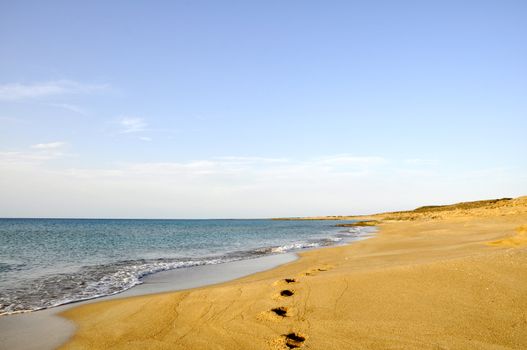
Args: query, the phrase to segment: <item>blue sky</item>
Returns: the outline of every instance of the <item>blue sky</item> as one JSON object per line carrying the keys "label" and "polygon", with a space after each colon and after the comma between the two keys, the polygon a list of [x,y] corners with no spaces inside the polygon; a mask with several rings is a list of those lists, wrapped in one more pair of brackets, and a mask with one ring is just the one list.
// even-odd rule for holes
{"label": "blue sky", "polygon": [[409,208],[425,204],[527,194],[527,4],[523,1],[173,1],[146,2],[0,1],[0,216],[103,217],[254,217],[361,213]]}

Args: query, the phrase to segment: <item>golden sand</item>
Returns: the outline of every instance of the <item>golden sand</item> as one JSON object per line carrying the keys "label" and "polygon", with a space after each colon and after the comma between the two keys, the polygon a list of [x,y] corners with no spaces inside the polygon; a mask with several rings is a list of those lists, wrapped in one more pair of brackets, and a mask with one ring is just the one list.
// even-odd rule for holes
{"label": "golden sand", "polygon": [[527,245],[527,225],[523,225],[525,226],[521,226],[516,229],[516,234],[510,237],[494,241],[488,242],[489,245],[498,246],[520,246]]}
{"label": "golden sand", "polygon": [[63,315],[80,325],[77,332],[63,349],[339,349],[527,349],[527,197],[522,197],[511,201],[488,203],[482,206],[378,215],[380,232],[373,238],[345,246],[320,249],[301,253],[301,259],[278,268],[219,285],[185,291],[93,303],[69,310]]}

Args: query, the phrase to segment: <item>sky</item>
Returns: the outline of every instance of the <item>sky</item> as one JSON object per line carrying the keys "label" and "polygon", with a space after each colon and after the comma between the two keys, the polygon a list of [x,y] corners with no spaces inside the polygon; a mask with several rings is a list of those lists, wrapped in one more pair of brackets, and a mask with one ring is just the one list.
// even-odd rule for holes
{"label": "sky", "polygon": [[0,1],[0,217],[159,218],[251,218],[289,216],[362,214],[479,199],[527,196],[527,2],[507,0],[485,1],[116,1]]}

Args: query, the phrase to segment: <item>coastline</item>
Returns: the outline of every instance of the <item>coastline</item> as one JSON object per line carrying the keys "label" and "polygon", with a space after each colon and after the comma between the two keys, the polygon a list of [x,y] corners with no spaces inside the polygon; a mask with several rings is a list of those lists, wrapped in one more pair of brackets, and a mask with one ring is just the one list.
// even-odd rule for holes
{"label": "coastline", "polygon": [[300,259],[282,266],[225,283],[182,291],[98,302],[69,309],[61,314],[79,326],[76,333],[61,349],[145,348],[156,349],[179,348],[183,349],[222,348],[284,349],[302,347],[315,349],[374,348],[436,349],[441,348],[494,349],[500,348],[521,349],[527,347],[526,320],[524,311],[527,307],[527,242],[524,238],[527,214],[525,197],[511,204],[459,211],[415,219],[397,219],[392,216],[379,224],[380,231],[372,238],[347,245],[301,252]]}
{"label": "coastline", "polygon": [[[244,260],[273,254],[299,251],[303,249],[341,244],[361,236],[362,230],[344,230],[324,221],[312,222],[278,222],[266,219],[214,220],[130,220],[22,219],[0,219],[0,230],[4,239],[0,269],[0,316],[45,309],[51,307],[120,293],[137,285],[147,276],[160,272],[174,269]],[[56,236],[61,231],[61,237]]]}
{"label": "coastline", "polygon": [[292,253],[284,253],[212,265],[204,265],[159,272],[145,277],[143,283],[118,294],[71,303],[36,311],[0,316],[0,349],[13,350],[21,349],[28,350],[38,350],[55,349],[69,340],[75,334],[76,324],[59,315],[65,311],[85,305],[107,301],[146,295],[165,293],[218,284],[237,279],[295,261],[298,255]]}

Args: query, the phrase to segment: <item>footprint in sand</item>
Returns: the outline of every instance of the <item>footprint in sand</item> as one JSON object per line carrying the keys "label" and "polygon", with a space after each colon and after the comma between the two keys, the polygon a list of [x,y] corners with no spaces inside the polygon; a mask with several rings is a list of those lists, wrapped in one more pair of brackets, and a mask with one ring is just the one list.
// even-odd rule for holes
{"label": "footprint in sand", "polygon": [[273,283],[274,286],[280,286],[294,284],[298,282],[298,279],[294,278],[286,278],[278,280]]}
{"label": "footprint in sand", "polygon": [[[298,348],[304,345],[306,337],[297,333],[291,332],[283,335],[278,339],[276,341],[290,349]],[[274,317],[285,318],[292,316],[290,308],[283,306],[273,308],[269,311]],[[291,289],[284,289],[280,291],[280,296],[285,298],[292,297],[295,293],[295,291]],[[285,278],[274,283],[279,284],[283,283],[288,284],[297,283],[297,279],[293,278]]]}
{"label": "footprint in sand", "polygon": [[261,312],[256,318],[262,321],[270,321],[275,322],[280,321],[293,316],[295,315],[294,310],[288,307],[283,306],[279,306],[271,309],[267,311]]}
{"label": "footprint in sand", "polygon": [[272,312],[276,315],[282,317],[288,317],[288,309],[285,307],[277,307],[272,309],[271,308],[271,313]]}
{"label": "footprint in sand", "polygon": [[304,345],[305,339],[306,341],[306,336],[295,333],[294,332],[287,334],[283,335],[283,337],[285,341],[285,345],[290,349],[298,348]]}
{"label": "footprint in sand", "polygon": [[294,291],[289,289],[285,289],[280,292],[280,295],[283,297],[289,297],[294,295]]}

